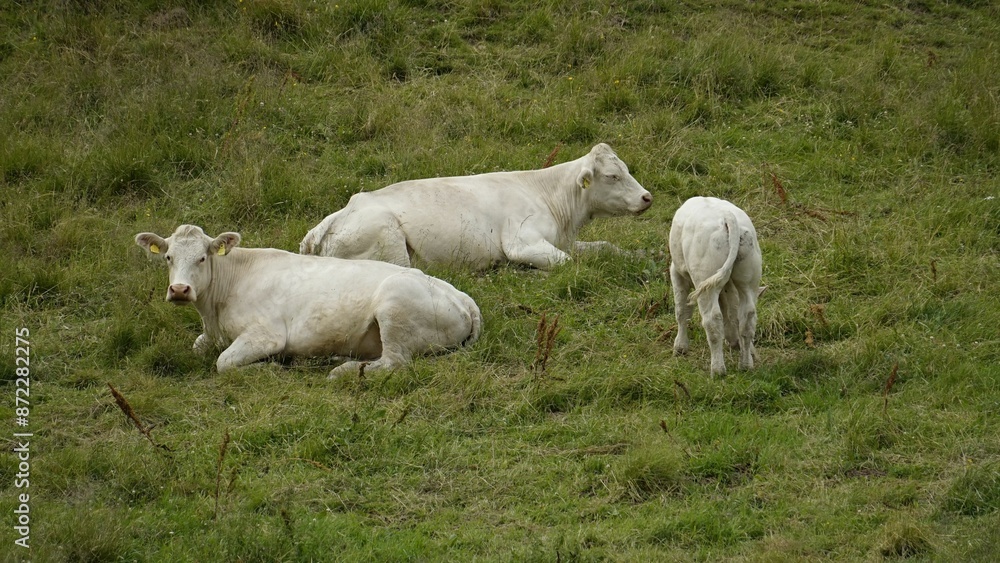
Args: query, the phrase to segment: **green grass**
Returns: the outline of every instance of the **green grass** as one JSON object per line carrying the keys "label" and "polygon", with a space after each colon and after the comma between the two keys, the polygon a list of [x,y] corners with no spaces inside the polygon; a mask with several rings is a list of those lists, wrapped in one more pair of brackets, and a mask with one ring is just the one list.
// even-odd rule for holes
{"label": "green grass", "polygon": [[[1000,338],[1000,180],[999,11],[990,2],[619,2],[235,0],[231,2],[41,1],[0,8],[0,388],[0,416],[14,433],[15,328],[31,331],[31,552],[0,550],[10,560],[466,560],[993,560],[1000,548],[990,531],[1000,525]],[[483,272],[433,271],[476,298],[485,316],[482,338],[467,351],[417,361],[398,372],[330,382],[326,359],[260,364],[223,375],[190,348],[201,327],[196,311],[162,302],[166,276],[131,241],[140,230],[169,234],[181,222],[243,233],[244,245],[296,249],[303,233],[358,192],[409,178],[537,168],[560,143],[557,163],[577,158],[598,142],[610,143],[656,200],[645,216],[594,222],[581,238],[604,239],[647,256],[587,256],[546,273],[509,267]],[[693,194],[729,198],[753,217],[763,249],[766,292],[759,303],[757,370],[709,379],[707,344],[696,322],[690,356],[672,358],[673,314],[665,251],[670,217]],[[16,458],[0,462],[0,544],[13,543]],[[541,314],[562,326],[544,373],[531,369]],[[127,398],[159,448],[138,432],[115,404],[108,382]]]}

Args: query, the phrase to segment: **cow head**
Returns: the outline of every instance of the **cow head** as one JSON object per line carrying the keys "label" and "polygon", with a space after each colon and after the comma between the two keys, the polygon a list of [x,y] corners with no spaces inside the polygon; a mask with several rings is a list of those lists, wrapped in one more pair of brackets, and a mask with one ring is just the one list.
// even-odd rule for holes
{"label": "cow head", "polygon": [[221,234],[214,239],[205,234],[201,228],[190,225],[182,225],[169,237],[165,239],[153,233],[141,233],[135,236],[136,244],[145,249],[150,258],[167,262],[169,273],[169,283],[166,300],[179,305],[196,302],[198,294],[206,289],[211,283],[213,261],[228,254],[242,239],[238,233],[229,232]]}
{"label": "cow head", "polygon": [[577,179],[577,185],[586,191],[591,205],[593,217],[607,217],[631,214],[639,215],[652,205],[652,195],[632,177],[627,167],[607,144],[602,143],[597,145],[582,159],[583,167]]}

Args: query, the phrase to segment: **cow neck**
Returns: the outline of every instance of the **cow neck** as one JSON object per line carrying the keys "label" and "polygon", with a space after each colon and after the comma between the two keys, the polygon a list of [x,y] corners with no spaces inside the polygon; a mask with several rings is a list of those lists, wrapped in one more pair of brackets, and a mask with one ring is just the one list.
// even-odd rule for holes
{"label": "cow neck", "polygon": [[575,240],[579,230],[590,221],[591,215],[585,191],[576,184],[583,162],[583,158],[539,170],[538,185],[543,196],[545,202],[556,221],[562,236],[561,246],[569,246]]}
{"label": "cow neck", "polygon": [[[214,328],[219,325],[219,317],[223,309],[233,297],[234,289],[243,272],[251,268],[254,261],[252,249],[233,248],[225,257],[211,256],[208,262],[211,269],[209,286],[198,296],[195,306],[201,315],[207,331],[214,332]],[[217,335],[210,334],[214,339]]]}

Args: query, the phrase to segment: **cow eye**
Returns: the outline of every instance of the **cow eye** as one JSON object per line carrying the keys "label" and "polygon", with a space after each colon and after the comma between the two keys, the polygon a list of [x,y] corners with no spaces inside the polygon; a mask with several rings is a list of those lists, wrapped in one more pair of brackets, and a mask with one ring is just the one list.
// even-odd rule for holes
{"label": "cow eye", "polygon": [[171,262],[172,262],[172,257],[170,255],[168,255],[164,257],[168,263]]}
{"label": "cow eye", "polygon": [[204,263],[206,259],[206,257],[204,256],[202,256],[199,261],[199,264]]}

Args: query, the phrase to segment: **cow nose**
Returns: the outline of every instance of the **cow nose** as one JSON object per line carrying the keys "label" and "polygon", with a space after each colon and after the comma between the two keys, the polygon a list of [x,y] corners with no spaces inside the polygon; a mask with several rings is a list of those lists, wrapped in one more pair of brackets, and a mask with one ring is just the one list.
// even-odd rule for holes
{"label": "cow nose", "polygon": [[642,200],[644,203],[651,204],[652,202],[652,198],[651,194],[647,192],[647,193],[642,196]]}
{"label": "cow nose", "polygon": [[186,284],[171,284],[168,289],[168,295],[167,297],[168,301],[186,301],[191,299],[191,286]]}

